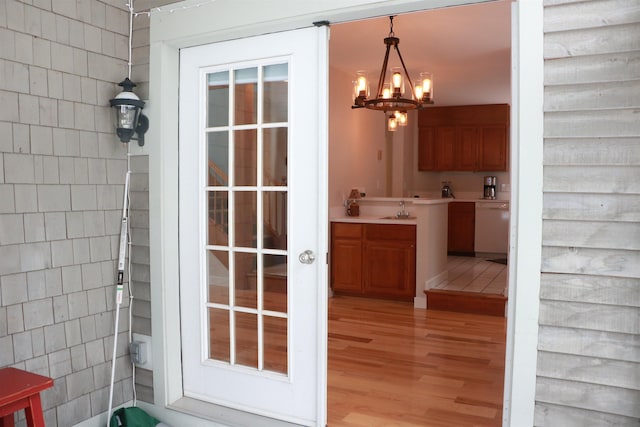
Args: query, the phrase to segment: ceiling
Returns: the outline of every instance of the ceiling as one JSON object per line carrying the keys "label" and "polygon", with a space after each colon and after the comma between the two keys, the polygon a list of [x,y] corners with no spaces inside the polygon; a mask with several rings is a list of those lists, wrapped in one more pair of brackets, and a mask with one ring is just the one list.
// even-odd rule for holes
{"label": "ceiling", "polygon": [[[433,72],[435,105],[454,105],[500,103],[510,103],[510,91],[511,24],[510,14],[511,0],[498,0],[491,2],[399,15],[394,18],[394,34],[400,39],[399,48],[412,79],[416,80],[420,71]],[[368,71],[371,88],[375,92],[385,51],[383,40],[389,33],[389,18],[385,16],[366,20],[331,25],[330,54],[330,67],[354,77],[357,70]],[[389,65],[399,64],[396,53],[390,53]]]}

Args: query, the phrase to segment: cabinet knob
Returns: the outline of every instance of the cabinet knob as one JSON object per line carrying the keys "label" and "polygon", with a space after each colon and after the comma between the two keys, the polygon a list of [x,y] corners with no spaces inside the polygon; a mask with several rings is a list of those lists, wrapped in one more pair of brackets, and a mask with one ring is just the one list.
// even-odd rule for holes
{"label": "cabinet knob", "polygon": [[310,250],[306,250],[300,254],[299,257],[299,261],[304,264],[312,264],[315,260],[316,258],[314,253]]}

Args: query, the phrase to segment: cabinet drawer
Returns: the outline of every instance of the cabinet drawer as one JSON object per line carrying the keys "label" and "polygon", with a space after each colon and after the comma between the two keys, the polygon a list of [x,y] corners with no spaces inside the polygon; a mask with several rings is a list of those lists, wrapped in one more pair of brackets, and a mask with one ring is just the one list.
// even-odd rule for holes
{"label": "cabinet drawer", "polygon": [[405,225],[383,224],[366,224],[365,232],[367,240],[398,240],[415,242],[415,225]]}
{"label": "cabinet drawer", "polygon": [[359,239],[362,237],[362,233],[363,225],[361,224],[333,222],[331,230],[333,238],[346,238]]}

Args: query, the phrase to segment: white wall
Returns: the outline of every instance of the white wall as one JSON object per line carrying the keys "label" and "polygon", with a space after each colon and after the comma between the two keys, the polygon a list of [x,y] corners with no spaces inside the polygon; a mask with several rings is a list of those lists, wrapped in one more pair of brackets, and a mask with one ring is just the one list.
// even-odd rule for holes
{"label": "white wall", "polygon": [[[329,207],[340,207],[348,195],[351,188],[357,188],[361,191],[366,191],[367,196],[385,196],[385,119],[383,113],[362,109],[350,109],[353,103],[352,92],[352,76],[330,67],[329,133]],[[378,160],[378,151],[382,151],[382,159]]]}

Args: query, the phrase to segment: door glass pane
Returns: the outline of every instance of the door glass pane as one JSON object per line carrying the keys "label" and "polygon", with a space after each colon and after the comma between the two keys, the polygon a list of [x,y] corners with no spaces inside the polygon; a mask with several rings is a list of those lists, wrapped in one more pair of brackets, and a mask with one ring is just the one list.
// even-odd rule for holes
{"label": "door glass pane", "polygon": [[235,97],[235,125],[249,124],[253,124],[257,123],[257,78],[258,68],[252,68],[242,69],[234,71]]}
{"label": "door glass pane", "polygon": [[264,229],[263,245],[265,249],[279,249],[286,250],[287,246],[287,193],[282,191],[263,191],[263,231]]}
{"label": "door glass pane", "polygon": [[236,352],[236,358],[235,363],[241,365],[258,368],[258,333],[257,315],[252,313],[235,312]]}
{"label": "door glass pane", "polygon": [[228,191],[209,191],[207,195],[208,197],[208,217],[206,227],[208,227],[208,245],[219,245],[224,246],[228,245]]}
{"label": "door glass pane", "polygon": [[235,233],[235,238],[234,245],[239,247],[252,248],[256,246],[257,216],[257,195],[255,191],[236,191],[234,194],[235,198],[233,210],[235,225],[234,229]]}
{"label": "door glass pane", "polygon": [[228,126],[229,96],[229,74],[227,70],[222,72],[212,73],[207,74],[207,127]]}
{"label": "door glass pane", "polygon": [[243,130],[235,131],[234,150],[234,168],[235,186],[257,186],[257,132],[254,128],[250,130]]}
{"label": "door glass pane", "polygon": [[265,316],[263,321],[264,325],[264,369],[280,373],[286,374],[288,369],[287,338],[287,319],[277,317]]}
{"label": "door glass pane", "polygon": [[208,282],[209,294],[208,302],[222,304],[226,305],[229,304],[229,272],[228,268],[229,264],[228,256],[228,252],[224,251],[210,250],[212,251],[208,251]]}
{"label": "door glass pane", "polygon": [[264,67],[264,83],[263,114],[265,123],[286,122],[288,118],[288,64],[281,64],[269,65]]}
{"label": "door glass pane", "polygon": [[208,152],[206,168],[207,172],[207,181],[209,186],[227,186],[229,173],[229,135],[227,131],[217,131],[207,133],[207,152]]}
{"label": "door glass pane", "polygon": [[229,311],[227,310],[212,308],[208,308],[209,328],[209,358],[212,359],[221,361],[230,362],[230,344]]}
{"label": "door glass pane", "polygon": [[287,257],[283,255],[264,255],[263,284],[264,291],[263,306],[265,310],[274,311],[286,314],[287,310]]}
{"label": "door glass pane", "polygon": [[263,136],[263,185],[268,186],[287,186],[287,136],[288,128],[284,127],[264,129]]}
{"label": "door glass pane", "polygon": [[249,253],[236,252],[234,255],[235,263],[235,282],[235,306],[250,308],[257,308],[257,254]]}
{"label": "door glass pane", "polygon": [[288,373],[288,280],[287,276],[288,140],[288,63],[236,69],[207,74],[207,108],[206,127],[203,131],[206,139],[206,174],[204,190],[207,203],[207,303],[209,326],[209,356],[216,360],[284,374]]}

